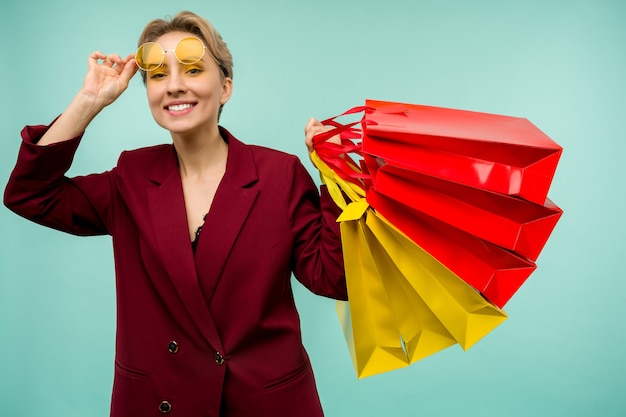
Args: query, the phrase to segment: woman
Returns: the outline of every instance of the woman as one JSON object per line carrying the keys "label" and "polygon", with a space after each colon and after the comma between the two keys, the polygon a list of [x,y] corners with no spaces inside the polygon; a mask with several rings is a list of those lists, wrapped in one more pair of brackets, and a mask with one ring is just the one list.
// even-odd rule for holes
{"label": "woman", "polygon": [[[339,211],[323,187],[320,194],[303,166],[295,156],[241,142],[218,124],[219,114],[232,93],[232,59],[224,41],[207,21],[190,12],[181,12],[170,21],[150,21],[140,38],[137,54],[124,57],[93,52],[83,86],[67,109],[49,126],[26,126],[17,162],[5,191],[5,205],[17,213],[40,224],[78,235],[112,235],[116,268],[117,320],[115,375],[110,416],[140,417],[167,414],[187,417],[228,416],[322,416],[310,362],[301,342],[300,326],[290,285],[291,273],[312,292],[337,299],[347,299],[338,226],[335,221]],[[149,106],[156,122],[171,133],[172,143],[122,153],[115,168],[105,173],[73,178],[65,177],[81,137],[92,119],[106,106],[118,99],[139,67],[145,82]],[[310,146],[313,135],[324,129],[314,118],[306,126],[306,143]]]}

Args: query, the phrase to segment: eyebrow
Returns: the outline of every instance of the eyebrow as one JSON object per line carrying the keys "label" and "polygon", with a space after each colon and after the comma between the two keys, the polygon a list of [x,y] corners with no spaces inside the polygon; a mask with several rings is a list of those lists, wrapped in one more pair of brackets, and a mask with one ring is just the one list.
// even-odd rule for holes
{"label": "eyebrow", "polygon": [[[197,65],[201,63],[201,64],[206,66],[207,62],[205,61],[204,60],[204,56],[202,59],[192,64],[185,64],[178,61],[175,61],[179,64],[178,65],[184,66]],[[167,63],[164,60],[164,62],[156,68],[167,67],[169,67]],[[222,69],[221,68],[221,65],[220,67],[218,63],[218,68]]]}

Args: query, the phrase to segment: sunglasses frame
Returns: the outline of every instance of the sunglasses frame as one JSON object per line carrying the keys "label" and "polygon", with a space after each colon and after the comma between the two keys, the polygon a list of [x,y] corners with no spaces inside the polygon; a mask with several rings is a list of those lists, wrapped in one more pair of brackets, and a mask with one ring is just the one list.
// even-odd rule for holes
{"label": "sunglasses frame", "polygon": [[[149,72],[153,71],[157,69],[162,66],[165,59],[165,54],[169,52],[174,52],[174,55],[179,62],[184,65],[191,65],[196,63],[200,61],[204,56],[208,48],[200,38],[193,36],[188,36],[181,39],[176,45],[174,49],[165,50],[159,43],[153,41],[144,43],[137,48],[134,59],[136,64],[142,71]],[[197,40],[201,44],[203,48],[202,55],[196,60],[192,62],[186,62],[180,59],[176,52],[176,50],[183,41],[189,40],[190,39]],[[154,68],[148,69],[143,68],[139,63],[137,56],[140,50],[146,46],[153,44],[158,46],[162,52],[161,60],[158,65],[154,66]],[[209,54],[217,64],[221,71],[225,74],[224,69],[220,63],[213,55],[209,50]]]}

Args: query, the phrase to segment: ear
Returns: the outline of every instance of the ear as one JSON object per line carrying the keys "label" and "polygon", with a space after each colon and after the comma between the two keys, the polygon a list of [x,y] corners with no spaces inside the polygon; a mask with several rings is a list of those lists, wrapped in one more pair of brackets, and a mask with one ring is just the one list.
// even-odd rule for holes
{"label": "ear", "polygon": [[224,77],[223,82],[222,94],[220,100],[220,104],[224,105],[230,98],[232,94],[233,84],[232,79],[229,77]]}

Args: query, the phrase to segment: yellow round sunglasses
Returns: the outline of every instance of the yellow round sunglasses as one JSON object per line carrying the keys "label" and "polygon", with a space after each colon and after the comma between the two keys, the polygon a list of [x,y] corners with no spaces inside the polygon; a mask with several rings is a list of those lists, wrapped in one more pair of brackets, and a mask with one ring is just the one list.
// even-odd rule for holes
{"label": "yellow round sunglasses", "polygon": [[[163,49],[162,46],[155,42],[147,42],[141,45],[137,50],[135,54],[135,61],[139,68],[147,72],[152,71],[160,67],[163,63],[165,58],[165,54],[169,52],[173,52],[178,61],[182,64],[189,65],[196,63],[202,59],[207,48],[199,38],[191,36],[183,38],[179,41],[174,49],[170,50]],[[215,61],[223,72],[222,66],[212,54],[210,54]]]}

